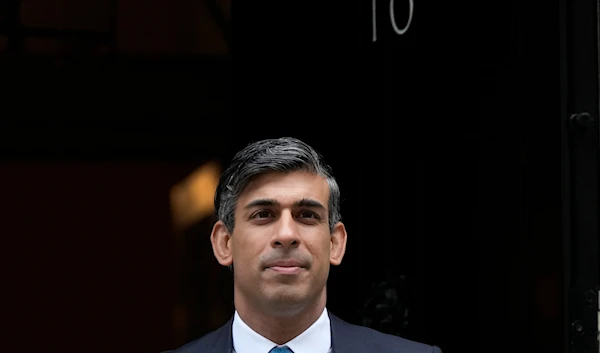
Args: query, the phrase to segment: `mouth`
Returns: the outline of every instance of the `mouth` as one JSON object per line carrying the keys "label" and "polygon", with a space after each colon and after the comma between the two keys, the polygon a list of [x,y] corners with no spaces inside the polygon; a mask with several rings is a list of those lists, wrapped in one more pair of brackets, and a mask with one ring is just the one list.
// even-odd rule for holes
{"label": "mouth", "polygon": [[300,272],[306,268],[302,262],[295,260],[276,260],[278,261],[273,261],[267,264],[266,265],[266,270],[270,270],[279,274],[296,274]]}
{"label": "mouth", "polygon": [[296,274],[303,270],[304,268],[300,266],[279,266],[275,265],[277,266],[271,266],[267,268],[267,269],[280,274],[285,274],[289,275],[292,274]]}

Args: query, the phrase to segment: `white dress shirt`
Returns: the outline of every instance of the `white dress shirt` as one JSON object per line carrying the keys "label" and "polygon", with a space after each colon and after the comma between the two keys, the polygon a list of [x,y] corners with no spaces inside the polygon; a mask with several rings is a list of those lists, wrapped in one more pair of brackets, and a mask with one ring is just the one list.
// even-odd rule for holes
{"label": "white dress shirt", "polygon": [[236,353],[267,353],[276,346],[287,346],[295,353],[331,353],[331,334],[329,317],[326,308],[318,319],[307,329],[299,335],[283,345],[278,345],[257,333],[253,330],[242,320],[237,311],[235,311],[232,327],[233,351]]}

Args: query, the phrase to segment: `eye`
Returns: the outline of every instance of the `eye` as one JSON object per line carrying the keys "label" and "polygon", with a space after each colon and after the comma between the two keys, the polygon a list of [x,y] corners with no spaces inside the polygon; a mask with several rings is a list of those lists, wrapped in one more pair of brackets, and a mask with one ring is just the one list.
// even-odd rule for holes
{"label": "eye", "polygon": [[272,216],[271,212],[267,210],[262,210],[255,212],[252,216],[252,218],[267,218]]}
{"label": "eye", "polygon": [[319,215],[314,212],[310,211],[301,211],[298,216],[301,218],[312,218],[319,219]]}

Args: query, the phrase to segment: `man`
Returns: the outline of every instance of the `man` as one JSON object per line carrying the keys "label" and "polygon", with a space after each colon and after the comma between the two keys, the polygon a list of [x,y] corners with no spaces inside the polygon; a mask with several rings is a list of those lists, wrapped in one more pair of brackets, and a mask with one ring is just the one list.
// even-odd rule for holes
{"label": "man", "polygon": [[292,138],[279,138],[254,142],[236,154],[230,165],[222,174],[215,195],[215,208],[218,218],[212,230],[211,239],[214,254],[220,265],[232,267],[234,275],[234,316],[222,327],[171,352],[176,353],[230,352],[241,353],[365,353],[369,352],[402,353],[442,353],[438,347],[426,345],[345,322],[328,311],[326,307],[326,286],[330,265],[340,265],[346,249],[347,235],[340,213],[340,190],[335,179],[319,153],[302,141]]}

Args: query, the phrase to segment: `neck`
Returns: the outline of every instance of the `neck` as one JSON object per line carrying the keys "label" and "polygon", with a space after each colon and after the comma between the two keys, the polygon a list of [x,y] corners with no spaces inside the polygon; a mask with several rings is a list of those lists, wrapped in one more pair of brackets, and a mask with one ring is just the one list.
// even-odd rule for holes
{"label": "neck", "polygon": [[282,345],[288,342],[303,332],[316,322],[323,312],[325,308],[326,299],[325,290],[314,302],[304,304],[294,310],[287,310],[283,312],[268,311],[263,308],[253,307],[234,295],[234,301],[236,310],[243,321],[251,328],[262,336],[277,344]]}

